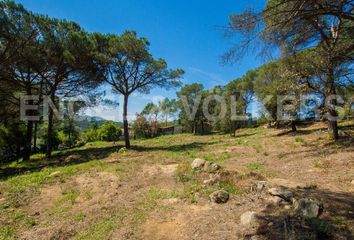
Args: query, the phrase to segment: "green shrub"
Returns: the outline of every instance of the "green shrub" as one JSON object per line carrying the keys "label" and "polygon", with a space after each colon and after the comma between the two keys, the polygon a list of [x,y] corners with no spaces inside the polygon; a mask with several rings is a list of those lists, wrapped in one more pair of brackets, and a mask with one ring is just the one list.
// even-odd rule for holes
{"label": "green shrub", "polygon": [[122,131],[121,129],[116,123],[112,122],[106,122],[100,127],[98,131],[98,135],[101,141],[118,141],[121,135],[122,135]]}

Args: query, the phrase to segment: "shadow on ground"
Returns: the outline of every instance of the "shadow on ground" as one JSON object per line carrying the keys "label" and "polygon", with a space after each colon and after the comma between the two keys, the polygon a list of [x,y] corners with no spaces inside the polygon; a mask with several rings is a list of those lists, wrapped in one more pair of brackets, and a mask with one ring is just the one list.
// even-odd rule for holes
{"label": "shadow on ground", "polygon": [[83,163],[98,159],[102,159],[109,156],[112,153],[116,151],[121,147],[118,146],[109,146],[111,147],[95,148],[90,148],[68,151],[70,152],[60,152],[51,158],[49,159],[45,158],[37,160],[28,161],[28,163],[24,164],[25,166],[8,167],[0,168],[0,180],[4,180],[15,175],[19,175],[27,173],[39,171],[45,168],[52,167],[56,167],[74,165]]}
{"label": "shadow on ground", "polygon": [[354,239],[354,216],[353,212],[354,206],[354,195],[350,193],[337,192],[333,192],[322,190],[288,189],[294,193],[296,199],[305,198],[309,198],[316,199],[324,204],[324,210],[322,214],[319,218],[310,219],[306,219],[299,216],[295,212],[290,214],[282,209],[274,209],[274,206],[270,205],[262,212],[258,218],[260,224],[257,230],[256,234],[262,236],[262,239],[272,240],[275,239],[283,240],[294,239],[319,240],[331,239],[335,240],[340,239]]}
{"label": "shadow on ground", "polygon": [[[24,166],[6,167],[0,168],[0,180],[5,180],[13,176],[18,175],[39,171],[45,168],[52,167],[57,167],[74,165],[83,163],[88,162],[93,160],[102,159],[109,157],[112,153],[117,152],[124,145],[118,145],[114,146],[105,147],[97,148],[90,148],[68,151],[70,152],[60,152],[54,156],[50,159],[45,158],[37,160],[28,161]],[[172,145],[168,146],[146,146],[138,145],[132,146],[132,150],[140,152],[161,151],[177,152],[181,152],[195,149],[198,150],[202,149],[206,144],[214,144],[209,142],[208,143],[196,142],[192,142],[194,143]]]}
{"label": "shadow on ground", "polygon": [[174,145],[166,146],[149,146],[137,145],[132,147],[132,149],[140,152],[153,151],[163,151],[176,152],[180,152],[192,150],[200,150],[206,145],[211,145],[217,143],[215,142],[206,142],[208,143],[200,142],[191,142],[193,143],[183,144]]}

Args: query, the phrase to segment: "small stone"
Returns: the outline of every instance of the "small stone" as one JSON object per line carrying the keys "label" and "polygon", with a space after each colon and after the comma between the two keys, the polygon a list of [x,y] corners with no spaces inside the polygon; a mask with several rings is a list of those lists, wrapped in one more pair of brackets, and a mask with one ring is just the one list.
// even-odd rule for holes
{"label": "small stone", "polygon": [[204,166],[203,167],[203,171],[208,172],[210,164],[210,162],[205,162]]}
{"label": "small stone", "polygon": [[285,205],[284,208],[286,210],[290,210],[291,208],[291,206],[289,205]]}
{"label": "small stone", "polygon": [[267,182],[265,181],[259,181],[257,185],[257,191],[258,193],[262,192],[265,187],[267,186]]}
{"label": "small stone", "polygon": [[241,224],[244,226],[255,227],[256,225],[256,212],[248,211],[241,215],[240,220],[241,220]]}
{"label": "small stone", "polygon": [[352,179],[351,184],[354,185],[354,180],[353,181]]}
{"label": "small stone", "polygon": [[293,193],[283,188],[273,188],[269,189],[268,193],[273,196],[277,196],[289,202],[292,202],[293,197]]}
{"label": "small stone", "polygon": [[220,181],[221,178],[220,175],[217,175],[207,180],[203,181],[204,185],[211,186],[215,184],[219,181]]}
{"label": "small stone", "polygon": [[205,161],[205,160],[197,158],[198,159],[196,159],[191,163],[191,167],[193,170],[198,169],[202,169],[204,166],[206,162]]}
{"label": "small stone", "polygon": [[54,171],[56,172],[52,172],[49,176],[50,177],[56,177],[62,174],[62,172],[60,171]]}
{"label": "small stone", "polygon": [[266,225],[269,227],[273,226],[275,224],[272,222],[270,222]]}
{"label": "small stone", "polygon": [[301,199],[300,199],[296,205],[295,208],[298,213],[304,217],[309,218],[318,218],[321,213],[323,209],[323,206],[316,200],[305,198]]}
{"label": "small stone", "polygon": [[125,147],[123,147],[119,149],[118,152],[119,153],[126,153],[127,152],[127,148]]}
{"label": "small stone", "polygon": [[277,196],[270,196],[268,199],[270,202],[276,205],[279,205],[284,202],[284,199],[281,198]]}
{"label": "small stone", "polygon": [[229,193],[223,190],[219,190],[215,192],[210,195],[209,197],[211,201],[218,204],[225,203],[229,200]]}
{"label": "small stone", "polygon": [[221,166],[217,165],[219,164],[214,163],[210,163],[208,168],[208,172],[210,173],[214,173],[218,171],[220,168],[221,170]]}

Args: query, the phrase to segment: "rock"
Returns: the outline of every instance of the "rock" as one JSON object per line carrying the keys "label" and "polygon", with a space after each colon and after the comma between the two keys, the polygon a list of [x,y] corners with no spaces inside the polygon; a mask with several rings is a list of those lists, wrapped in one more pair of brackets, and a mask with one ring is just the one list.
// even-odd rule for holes
{"label": "rock", "polygon": [[265,187],[266,187],[268,183],[265,181],[259,181],[257,185],[257,191],[258,193],[262,192]]}
{"label": "rock", "polygon": [[286,210],[290,210],[291,208],[291,206],[289,205],[285,205],[284,208]]}
{"label": "rock", "polygon": [[293,193],[289,191],[284,188],[272,188],[270,189],[269,189],[268,193],[273,196],[277,196],[289,202],[292,202],[293,197]]}
{"label": "rock", "polygon": [[60,171],[54,171],[56,172],[52,172],[49,176],[50,177],[56,177],[61,175],[63,173]]}
{"label": "rock", "polygon": [[205,162],[204,166],[203,167],[203,171],[208,172],[210,164],[210,162]]}
{"label": "rock", "polygon": [[219,190],[215,192],[210,195],[209,197],[212,202],[220,204],[222,203],[226,203],[229,199],[229,193],[223,190]]}
{"label": "rock", "polygon": [[241,224],[244,226],[255,227],[257,223],[256,212],[248,211],[241,215],[240,220],[241,220]]}
{"label": "rock", "polygon": [[352,179],[351,184],[354,185],[354,180],[353,181]]}
{"label": "rock", "polygon": [[127,148],[125,147],[123,147],[119,149],[118,152],[119,153],[126,153],[127,152]]}
{"label": "rock", "polygon": [[219,181],[220,181],[221,178],[220,175],[217,175],[209,179],[204,181],[204,183],[203,181],[204,185],[211,186],[215,184]]}
{"label": "rock", "polygon": [[323,206],[316,200],[305,198],[301,199],[295,204],[295,209],[298,213],[304,217],[309,218],[317,218],[321,214],[323,210]]}
{"label": "rock", "polygon": [[218,171],[220,168],[221,170],[221,166],[218,165],[218,164],[211,162],[205,162],[203,169],[205,172],[214,173]]}
{"label": "rock", "polygon": [[270,196],[268,199],[268,201],[276,205],[279,205],[285,201],[283,198],[276,196]]}
{"label": "rock", "polygon": [[194,160],[191,164],[191,168],[194,169],[202,169],[204,166],[206,162],[205,161],[205,160],[197,158],[197,159]]}

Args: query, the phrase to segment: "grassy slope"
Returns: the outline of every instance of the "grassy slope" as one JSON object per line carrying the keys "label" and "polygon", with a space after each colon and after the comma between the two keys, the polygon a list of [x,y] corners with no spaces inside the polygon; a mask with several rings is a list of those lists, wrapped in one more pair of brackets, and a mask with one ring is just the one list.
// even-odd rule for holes
{"label": "grassy slope", "polygon": [[[124,151],[111,143],[101,142],[91,143],[82,147],[63,152],[55,153],[53,159],[49,160],[40,155],[33,156],[31,162],[14,163],[2,167],[3,173],[0,184],[0,239],[13,239],[21,232],[29,230],[35,226],[41,226],[45,223],[37,221],[36,216],[28,215],[26,206],[31,204],[31,200],[45,186],[69,182],[73,177],[89,171],[112,173],[121,179],[128,179],[141,170],[142,165],[149,165],[180,164],[177,171],[179,179],[183,184],[182,189],[171,189],[167,191],[149,187],[143,194],[142,200],[136,201],[133,205],[99,217],[91,226],[83,228],[75,235],[77,239],[102,239],[109,236],[113,229],[123,225],[123,220],[129,217],[129,222],[133,225],[138,225],[143,223],[150,211],[157,207],[159,199],[181,198],[193,203],[197,201],[195,193],[200,192],[205,198],[212,190],[223,188],[235,195],[242,195],[248,188],[239,185],[235,179],[227,179],[216,186],[208,188],[203,187],[202,182],[203,176],[196,174],[188,169],[189,163],[196,157],[215,162],[235,172],[239,179],[247,178],[247,176],[256,174],[260,179],[287,178],[287,173],[292,170],[293,156],[307,152],[315,152],[329,146],[327,151],[333,151],[338,154],[348,151],[349,157],[354,155],[349,150],[352,143],[347,140],[331,146],[324,133],[315,128],[307,128],[294,135],[281,135],[279,131],[270,130],[260,127],[260,128],[240,130],[235,139],[225,135],[194,136],[187,134],[160,137],[154,139],[133,141],[134,150]],[[332,153],[325,155],[300,155],[307,161],[299,164],[323,172],[327,171],[328,181],[322,183],[329,188],[337,183],[336,176],[340,174],[342,166],[334,163],[328,164],[328,158]],[[64,192],[60,198],[56,200],[56,207],[49,216],[69,216],[72,206],[77,204],[76,199],[83,195],[89,199],[89,193],[83,193],[74,189]],[[343,217],[335,217],[339,227],[348,228],[347,219]],[[313,179],[301,183],[315,190],[318,186]],[[73,216],[73,222],[83,221],[84,215],[79,213]],[[353,129],[346,127],[353,123],[346,123],[344,127],[352,135]],[[350,178],[337,180],[343,181],[349,186]],[[294,168],[295,174],[302,171]],[[278,165],[286,166],[290,169],[285,169]],[[349,178],[353,172],[349,168]]]}

